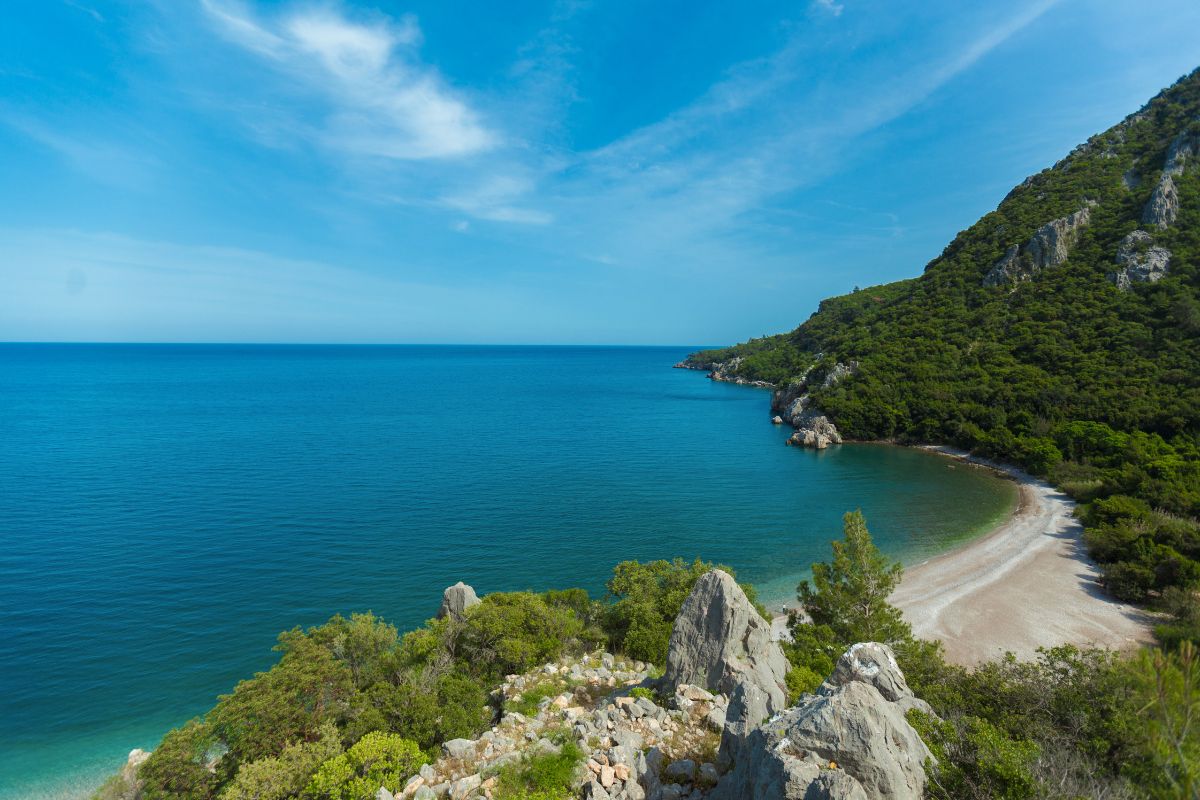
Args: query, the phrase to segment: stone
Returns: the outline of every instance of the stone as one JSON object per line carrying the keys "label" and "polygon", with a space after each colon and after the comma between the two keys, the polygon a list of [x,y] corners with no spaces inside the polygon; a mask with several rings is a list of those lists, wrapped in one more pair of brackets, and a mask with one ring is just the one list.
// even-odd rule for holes
{"label": "stone", "polygon": [[426,784],[432,785],[432,784],[436,783],[438,775],[432,765],[428,764],[423,764],[418,772],[419,776],[423,778]]}
{"label": "stone", "polygon": [[698,777],[700,782],[709,785],[714,785],[720,780],[720,774],[715,764],[706,762],[700,765]]}
{"label": "stone", "polygon": [[783,418],[779,415],[774,415],[771,420],[772,424],[779,425],[783,425]]}
{"label": "stone", "polygon": [[765,697],[765,709],[768,714],[778,713],[786,706],[787,693],[785,679],[789,664],[778,643],[772,640],[770,623],[760,616],[732,576],[720,570],[713,570],[698,579],[676,619],[670,639],[664,681],[670,687],[688,684],[729,695],[739,684],[747,683],[759,689]]}
{"label": "stone", "polygon": [[1065,217],[1053,220],[1041,226],[1024,245],[1011,245],[999,260],[995,262],[982,279],[982,286],[989,287],[1015,284],[1028,280],[1044,270],[1055,267],[1065,262],[1078,241],[1082,231],[1089,223],[1091,210],[1095,203],[1090,200],[1079,210]]}
{"label": "stone", "polygon": [[412,800],[436,800],[437,794],[430,786],[421,786],[414,792]]}
{"label": "stone", "polygon": [[386,787],[380,786],[375,795],[375,800],[395,800],[393,795]]}
{"label": "stone", "polygon": [[1169,250],[1153,245],[1153,237],[1145,231],[1139,229],[1132,232],[1122,239],[1118,247],[1116,259],[1118,269],[1107,276],[1121,291],[1128,291],[1135,282],[1157,282],[1168,274],[1171,254]]}
{"label": "stone", "polygon": [[614,783],[616,779],[615,771],[613,767],[608,765],[604,765],[600,767],[599,774],[599,780],[602,786],[606,789],[610,788]]}
{"label": "stone", "polygon": [[592,780],[584,785],[582,795],[585,800],[610,800],[610,795],[598,781]]}
{"label": "stone", "polygon": [[[922,798],[926,782],[924,763],[933,757],[904,714],[913,707],[927,712],[929,707],[911,693],[889,647],[876,643],[861,643],[850,648],[839,660],[834,672],[813,695],[806,695],[799,704],[752,730],[742,741],[732,770],[723,776],[710,796],[712,800],[809,800],[813,798],[915,800]],[[730,704],[730,717],[739,699],[735,695]]]}
{"label": "stone", "polygon": [[619,763],[613,767],[614,776],[616,780],[624,781],[628,781],[631,775],[630,765],[625,763]]}
{"label": "stone", "polygon": [[459,738],[446,741],[442,746],[443,753],[449,758],[465,761],[473,760],[476,755],[476,743],[472,740]]}
{"label": "stone", "polygon": [[1143,211],[1142,222],[1165,230],[1176,222],[1179,210],[1179,196],[1175,179],[1183,175],[1188,161],[1200,154],[1200,137],[1188,131],[1182,131],[1172,142],[1168,149],[1161,177]]}
{"label": "stone", "polygon": [[472,774],[453,782],[451,789],[451,796],[452,800],[461,800],[467,797],[481,786],[482,782],[482,777],[478,774]]}
{"label": "stone", "polygon": [[467,609],[480,603],[481,601],[472,587],[460,581],[444,590],[442,603],[437,615],[439,619],[449,616],[455,619],[462,619]]}
{"label": "stone", "polygon": [[697,766],[695,762],[689,759],[682,759],[669,763],[664,772],[664,776],[666,779],[676,783],[689,782],[693,780],[697,770]]}
{"label": "stone", "polygon": [[726,725],[727,713],[727,707],[715,706],[709,710],[705,717],[706,724],[713,730],[717,732],[723,731]]}

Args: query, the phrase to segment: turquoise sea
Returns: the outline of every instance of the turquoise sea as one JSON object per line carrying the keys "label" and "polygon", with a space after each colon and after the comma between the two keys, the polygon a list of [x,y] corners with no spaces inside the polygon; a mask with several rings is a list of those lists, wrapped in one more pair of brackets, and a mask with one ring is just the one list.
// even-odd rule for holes
{"label": "turquoise sea", "polygon": [[669,368],[692,348],[90,345],[0,345],[0,720],[0,800],[83,797],[135,747],[151,748],[166,729],[204,711],[219,693],[272,662],[271,647],[279,630],[322,622],[334,613],[371,609],[407,629],[435,612],[443,586],[463,579],[481,591],[580,586],[598,593],[618,560],[698,556],[732,565],[774,605],[787,600],[813,560],[826,558],[844,511],[861,507],[881,548],[912,563],[990,527],[1014,507],[1015,487],[987,473],[922,452],[885,446],[846,445],[818,453],[783,446],[788,431],[769,424],[767,391],[710,382],[700,373]]}

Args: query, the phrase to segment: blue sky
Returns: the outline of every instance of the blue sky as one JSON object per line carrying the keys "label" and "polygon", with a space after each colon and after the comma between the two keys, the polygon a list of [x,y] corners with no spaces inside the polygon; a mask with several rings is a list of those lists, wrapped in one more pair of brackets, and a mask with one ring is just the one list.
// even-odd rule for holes
{"label": "blue sky", "polygon": [[0,37],[0,340],[594,343],[720,344],[793,328],[826,296],[918,274],[955,234],[995,206],[1010,187],[1115,122],[1200,62],[1200,3],[1181,1],[860,2],[856,0],[704,2],[274,2],[242,0],[11,0]]}

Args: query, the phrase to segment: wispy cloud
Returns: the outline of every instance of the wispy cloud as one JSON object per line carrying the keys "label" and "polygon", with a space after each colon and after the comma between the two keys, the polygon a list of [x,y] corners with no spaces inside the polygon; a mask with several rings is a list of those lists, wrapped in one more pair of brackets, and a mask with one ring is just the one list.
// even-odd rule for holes
{"label": "wispy cloud", "polygon": [[[221,0],[202,0],[202,6],[223,37],[252,53],[296,84],[322,97],[326,107],[322,124],[312,133],[323,146],[353,154],[401,160],[444,159],[473,155],[497,146],[499,135],[485,125],[477,111],[433,68],[419,61],[420,29],[413,18],[354,20],[334,7],[306,7],[269,18],[260,17],[245,6]],[[296,131],[310,133],[308,126],[297,119]]]}
{"label": "wispy cloud", "polygon": [[812,0],[811,7],[816,10],[836,16],[840,16],[844,9],[843,5],[832,0]]}

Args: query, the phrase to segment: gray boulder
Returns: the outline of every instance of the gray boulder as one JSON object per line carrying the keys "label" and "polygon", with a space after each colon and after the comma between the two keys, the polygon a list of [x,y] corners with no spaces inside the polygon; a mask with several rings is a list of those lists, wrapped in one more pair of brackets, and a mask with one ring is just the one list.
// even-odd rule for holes
{"label": "gray boulder", "polygon": [[685,601],[675,622],[670,639],[664,680],[672,690],[682,684],[691,684],[724,694],[731,694],[738,685],[745,683],[759,689],[765,697],[765,709],[768,714],[776,713],[786,706],[786,675],[788,663],[778,643],[772,640],[770,623],[759,615],[731,575],[719,570],[713,570],[701,577]]}
{"label": "gray boulder", "polygon": [[467,609],[481,602],[473,588],[460,581],[444,590],[442,603],[437,615],[439,619],[450,616],[456,619],[462,619]]}
{"label": "gray boulder", "polygon": [[1091,210],[1095,203],[1090,201],[1079,210],[1065,217],[1053,220],[1040,227],[1025,245],[1011,245],[999,260],[994,263],[982,280],[982,285],[986,287],[1015,284],[1030,279],[1040,272],[1057,266],[1065,262],[1078,241],[1082,231],[1089,223]]}
{"label": "gray boulder", "polygon": [[1164,229],[1175,223],[1179,210],[1179,196],[1175,179],[1182,176],[1189,160],[1194,158],[1200,150],[1200,138],[1193,135],[1188,131],[1182,131],[1172,142],[1168,149],[1162,175],[1143,211],[1142,223]]}
{"label": "gray boulder", "polygon": [[732,770],[723,777],[710,797],[714,800],[920,800],[926,784],[924,764],[932,755],[904,715],[910,707],[928,711],[928,706],[912,695],[889,647],[880,644],[865,643],[854,646],[842,656],[833,674],[814,695],[807,695],[800,703],[749,732],[738,748]]}
{"label": "gray boulder", "polygon": [[1122,239],[1118,247],[1116,259],[1118,269],[1107,276],[1121,291],[1128,291],[1134,282],[1157,282],[1168,274],[1171,254],[1169,250],[1153,245],[1153,239],[1149,233],[1139,229],[1132,232]]}

